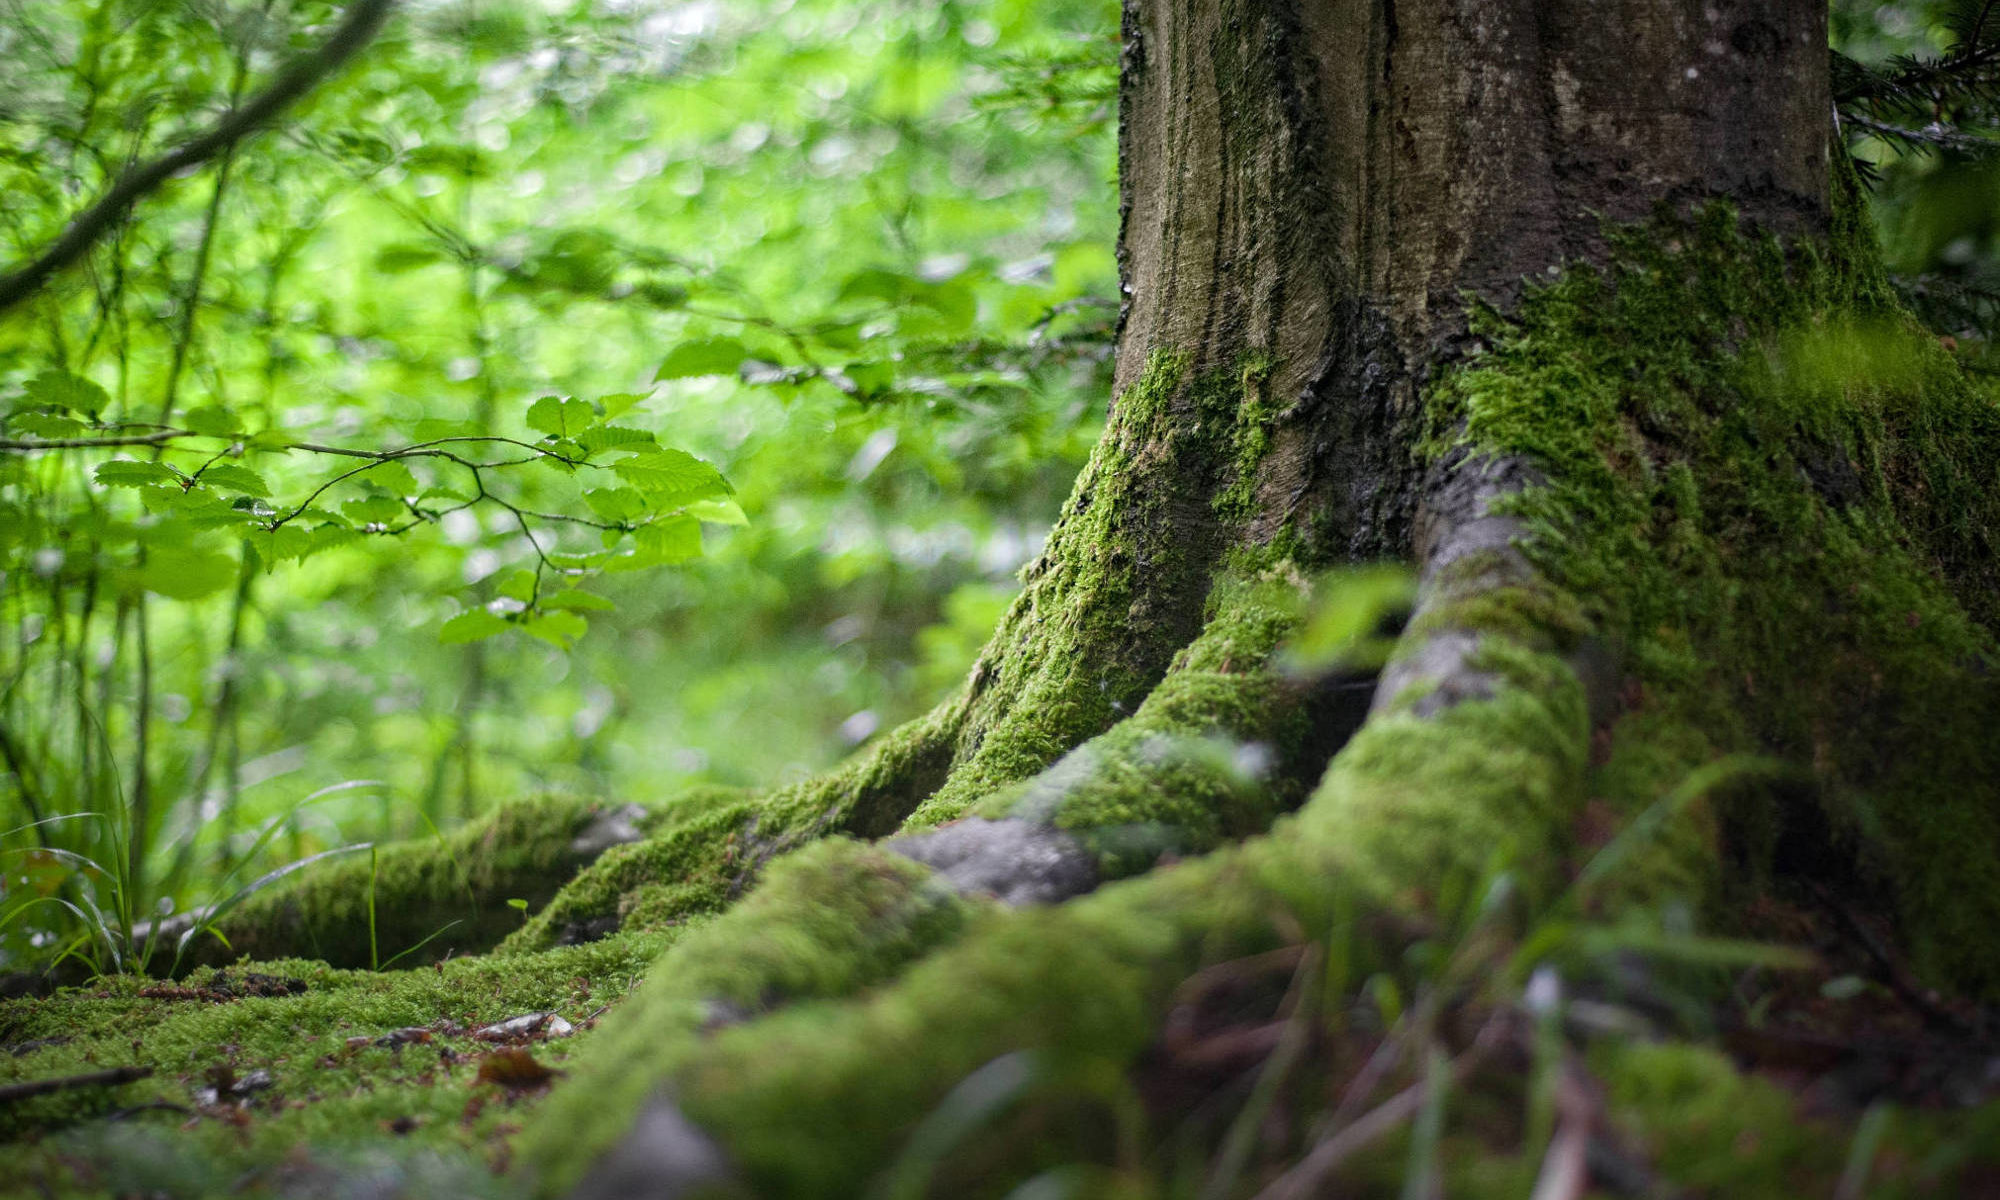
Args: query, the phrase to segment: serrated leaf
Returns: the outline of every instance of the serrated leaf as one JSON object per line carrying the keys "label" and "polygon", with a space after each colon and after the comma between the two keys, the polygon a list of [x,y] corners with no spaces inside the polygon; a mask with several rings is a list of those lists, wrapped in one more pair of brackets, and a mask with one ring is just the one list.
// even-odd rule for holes
{"label": "serrated leaf", "polygon": [[439,641],[444,644],[465,644],[506,632],[511,623],[484,608],[473,608],[460,613],[446,621],[439,631]]}
{"label": "serrated leaf", "polygon": [[143,484],[135,486],[143,508],[149,513],[162,514],[176,511],[185,498],[185,493],[178,483],[170,484]]}
{"label": "serrated leaf", "polygon": [[185,548],[156,548],[149,552],[146,562],[137,572],[138,583],[147,590],[176,600],[194,600],[223,589],[235,581],[238,565],[235,559],[223,553]]}
{"label": "serrated leaf", "polygon": [[304,552],[298,556],[302,560],[311,555],[352,543],[364,535],[357,530],[341,522],[327,522],[308,531],[308,541]]}
{"label": "serrated leaf", "polygon": [[368,485],[378,488],[388,495],[400,498],[416,496],[423,489],[408,466],[400,461],[389,460],[358,477]]}
{"label": "serrated leaf", "polygon": [[161,484],[179,484],[180,476],[166,463],[118,459],[101,464],[95,469],[94,477],[100,485],[138,487]]}
{"label": "serrated leaf", "polygon": [[589,404],[579,400],[544,395],[532,403],[526,415],[526,422],[529,427],[550,437],[571,438],[596,423],[596,415]]}
{"label": "serrated leaf", "polygon": [[498,595],[525,603],[531,601],[536,591],[537,579],[534,570],[518,569],[510,574],[506,580],[501,583],[497,590]]}
{"label": "serrated leaf", "polygon": [[403,516],[406,510],[400,501],[384,497],[377,496],[346,500],[341,507],[341,515],[356,526],[391,523]]}
{"label": "serrated leaf", "polygon": [[226,489],[257,498],[268,498],[271,494],[268,484],[258,472],[240,465],[228,463],[216,463],[204,469],[199,476],[200,482],[213,487]]}
{"label": "serrated leaf", "polygon": [[699,500],[728,494],[729,488],[722,476],[713,466],[681,450],[666,448],[653,453],[642,455],[613,464],[612,470],[644,493],[655,511],[674,508]]}
{"label": "serrated leaf", "polygon": [[525,632],[562,650],[567,650],[588,631],[588,620],[577,612],[565,611],[551,611],[537,614],[526,620],[522,626]]}
{"label": "serrated leaf", "polygon": [[[270,510],[253,497],[243,496],[232,502],[206,489],[196,488],[184,494],[174,506],[176,516],[197,529],[253,528],[270,514]],[[256,506],[263,509],[262,514],[257,509],[242,506]]]}
{"label": "serrated leaf", "polygon": [[578,434],[576,440],[585,450],[593,454],[613,448],[653,444],[656,436],[649,431],[619,426],[603,425],[589,428]]}
{"label": "serrated leaf", "polygon": [[93,381],[60,370],[50,369],[41,372],[25,384],[24,390],[28,399],[35,404],[59,407],[84,413],[93,417],[107,408],[111,400],[105,390]]}
{"label": "serrated leaf", "polygon": [[83,433],[87,427],[84,423],[71,418],[47,413],[31,412],[15,415],[9,422],[15,431],[42,438],[66,438],[75,437]]}
{"label": "serrated leaf", "polygon": [[599,396],[599,404],[603,407],[606,420],[612,420],[651,399],[651,394],[619,393]]}
{"label": "serrated leaf", "polygon": [[566,589],[542,600],[539,607],[551,610],[580,611],[613,611],[617,607],[612,601],[604,597],[577,589]]}
{"label": "serrated leaf", "polygon": [[669,354],[656,374],[656,381],[715,375],[734,375],[749,352],[743,343],[733,338],[722,337],[697,339],[682,343]]}
{"label": "serrated leaf", "polygon": [[687,561],[699,557],[702,552],[699,520],[687,515],[676,515],[651,522],[634,531],[634,538],[642,565],[665,565]]}
{"label": "serrated leaf", "polygon": [[706,523],[734,526],[743,526],[749,523],[747,516],[736,500],[725,498],[696,501],[687,505],[682,511]]}
{"label": "serrated leaf", "polygon": [[312,537],[309,531],[295,524],[289,524],[274,530],[266,530],[251,535],[249,540],[261,559],[270,567],[286,561],[306,558],[313,551]]}
{"label": "serrated leaf", "polygon": [[543,465],[569,475],[577,473],[575,463],[586,459],[590,456],[578,442],[565,438],[544,438],[540,448],[546,451],[537,461]]}
{"label": "serrated leaf", "polygon": [[643,494],[631,488],[614,487],[589,489],[583,493],[583,500],[602,521],[613,523],[621,523],[632,520],[644,514],[646,510],[646,500]]}

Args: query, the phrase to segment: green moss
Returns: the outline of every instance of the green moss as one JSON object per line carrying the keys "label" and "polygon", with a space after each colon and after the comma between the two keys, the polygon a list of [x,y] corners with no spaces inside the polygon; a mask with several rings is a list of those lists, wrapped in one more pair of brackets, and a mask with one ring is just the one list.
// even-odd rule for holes
{"label": "green moss", "polygon": [[1030,777],[1135,710],[1168,669],[1170,655],[1199,633],[1202,605],[1224,541],[1220,527],[1207,532],[1186,518],[1215,504],[1223,486],[1248,487],[1269,434],[1264,365],[1254,360],[1231,369],[1194,373],[1184,356],[1159,353],[1139,380],[1116,400],[1109,424],[1051,534],[1048,549],[1026,572],[1027,585],[973,669],[955,766],[944,785],[911,816],[906,828],[926,828],[958,817],[987,794]]}
{"label": "green moss", "polygon": [[1609,1084],[1609,1100],[1623,1127],[1639,1138],[1663,1176],[1705,1194],[1778,1199],[1817,1192],[1810,1182],[1838,1179],[1844,1141],[1799,1119],[1789,1097],[1772,1083],[1740,1074],[1720,1053],[1693,1045],[1621,1043],[1600,1048],[1592,1063]]}
{"label": "green moss", "polygon": [[[9,1179],[60,1194],[91,1193],[89,1171],[119,1194],[150,1194],[173,1183],[180,1195],[232,1194],[273,1163],[347,1165],[364,1156],[379,1160],[370,1173],[394,1178],[421,1169],[423,1156],[443,1153],[469,1166],[504,1151],[505,1137],[531,1115],[541,1093],[513,1096],[476,1080],[483,1045],[462,1035],[437,1033],[399,1048],[375,1043],[393,1030],[450,1023],[465,1030],[537,1011],[556,1011],[578,1027],[577,1035],[533,1048],[537,1059],[556,1069],[593,1034],[586,1019],[619,1000],[675,935],[642,935],[518,958],[461,958],[403,972],[346,971],[302,959],[255,964],[255,972],[302,986],[298,992],[217,1000],[252,983],[242,967],[196,971],[178,986],[128,976],[0,1007],[0,1038],[17,1053],[0,1057],[0,1082],[45,1079],[125,1065],[151,1068],[151,1077],[113,1089],[86,1089],[8,1105],[0,1120],[11,1143],[0,1154]],[[202,1111],[199,1092],[224,1068],[239,1080],[258,1070],[270,1073],[270,1087],[250,1094],[236,1118],[229,1105]],[[105,1125],[100,1118],[114,1109],[137,1110],[123,1124]]]}
{"label": "green moss", "polygon": [[[1004,1053],[1033,1054],[1032,1111],[1066,1113],[1061,1122],[1005,1121],[978,1131],[981,1194],[1050,1153],[1112,1156],[1123,1103],[1118,1084],[1155,1036],[1180,984],[1203,966],[1338,930],[1357,944],[1373,939],[1352,922],[1357,911],[1422,916],[1438,899],[1438,881],[1485,877],[1516,846],[1529,887],[1582,800],[1588,731],[1579,687],[1560,658],[1494,638],[1481,662],[1509,685],[1493,699],[1461,703],[1426,721],[1398,717],[1366,728],[1340,756],[1306,808],[1266,836],[1105,888],[1059,907],[989,914],[885,988],[854,1001],[797,1004],[745,1028],[721,1031],[646,1073],[657,1084],[670,1066],[676,1095],[687,1113],[720,1138],[761,1196],[852,1194],[895,1156],[912,1128],[957,1082]],[[1399,957],[1407,936],[1400,926],[1378,923],[1384,946],[1350,955],[1355,978]],[[667,982],[692,939],[663,962],[656,980]],[[1212,642],[1188,659],[1215,665]],[[596,1094],[600,1073],[579,1081]],[[646,1035],[620,1021],[635,1043]],[[706,932],[721,944],[721,922]]]}
{"label": "green moss", "polygon": [[1082,745],[1033,779],[994,792],[973,808],[978,816],[1022,818],[1070,830],[1099,855],[1101,874],[1113,878],[1146,869],[1164,855],[1199,853],[1266,828],[1277,813],[1296,806],[1315,779],[1330,748],[1316,745],[1310,687],[1273,668],[1274,651],[1296,624],[1302,601],[1297,584],[1276,575],[1262,581],[1227,581],[1217,587],[1207,628],[1176,659],[1165,677],[1131,717]]}
{"label": "green moss", "polygon": [[683,1059],[699,1050],[702,1031],[779,1005],[852,994],[891,976],[911,960],[958,933],[974,911],[924,869],[893,853],[841,839],[830,839],[775,862],[757,889],[726,914],[687,936],[655,964],[642,989],[579,1065],[579,1085],[562,1090],[521,1145],[547,1190],[564,1189],[627,1130],[642,1104]]}
{"label": "green moss", "polygon": [[311,956],[339,966],[364,967],[411,952],[401,962],[414,966],[445,955],[487,949],[516,927],[521,917],[507,902],[518,898],[536,906],[548,902],[584,861],[570,844],[609,805],[585,799],[549,797],[504,805],[488,817],[443,836],[382,847],[372,859],[365,851],[310,865],[286,880],[255,894],[215,923],[221,939],[203,933],[191,943],[187,961],[218,963],[245,957]]}
{"label": "green moss", "polygon": [[1511,317],[1482,313],[1475,325],[1488,347],[1434,391],[1439,448],[1529,459],[1549,480],[1513,505],[1529,525],[1528,556],[1628,658],[1651,703],[1722,751],[1764,751],[1811,768],[1833,841],[1848,846],[1867,876],[1892,894],[1908,943],[1929,975],[1978,991],[2000,987],[2000,958],[1985,935],[2000,918],[2000,823],[1991,780],[2000,777],[2000,744],[1988,735],[2000,708],[1995,678],[1993,529],[2000,526],[2000,413],[1929,336],[1894,308],[1875,273],[1808,244],[1789,249],[1740,232],[1727,209],[1713,208],[1695,220],[1615,233],[1609,266],[1577,269],[1527,297]]}
{"label": "green moss", "polygon": [[658,828],[646,841],[614,848],[572,880],[500,947],[504,953],[518,953],[598,937],[611,928],[662,928],[721,909],[742,892],[763,864],[774,856],[828,834],[878,835],[891,831],[918,802],[941,782],[951,759],[951,735],[963,718],[961,703],[954,700],[884,736],[839,769],[760,797],[729,789],[707,789],[667,805]]}

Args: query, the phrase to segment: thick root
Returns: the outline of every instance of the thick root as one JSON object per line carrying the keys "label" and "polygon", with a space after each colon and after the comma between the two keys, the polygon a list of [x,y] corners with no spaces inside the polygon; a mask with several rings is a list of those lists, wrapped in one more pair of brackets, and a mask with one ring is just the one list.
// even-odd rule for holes
{"label": "thick root", "polygon": [[519,926],[521,916],[511,901],[543,906],[581,869],[613,847],[641,839],[657,817],[642,808],[569,798],[551,798],[509,805],[447,836],[346,854],[332,861],[313,864],[253,895],[187,934],[187,925],[163,927],[151,958],[155,967],[217,965],[245,956],[256,959],[313,958],[341,967],[370,967],[394,959],[411,966],[491,948]]}
{"label": "thick root", "polygon": [[963,701],[954,700],[884,736],[849,763],[825,775],[761,796],[723,789],[701,789],[668,806],[658,830],[644,842],[617,848],[577,876],[501,947],[504,952],[517,953],[593,940],[620,929],[660,928],[719,911],[741,894],[769,859],[828,835],[878,836],[892,831],[922,799],[941,783],[951,763],[952,738],[963,718]]}
{"label": "thick root", "polygon": [[[1373,720],[1341,754],[1311,802],[1275,834],[1054,907],[990,915],[874,998],[856,1003],[803,1005],[697,1043],[668,1036],[642,1013],[621,1014],[622,1038],[587,1056],[560,1127],[623,1130],[634,1116],[588,1103],[591,1096],[631,1096],[672,1077],[681,1112],[712,1133],[758,1195],[852,1194],[894,1157],[899,1140],[956,1082],[1002,1054],[1031,1049],[1050,1081],[1106,1078],[1126,1071],[1155,1036],[1177,985],[1207,964],[1329,934],[1338,915],[1364,912],[1422,914],[1439,880],[1477,878],[1491,867],[1496,847],[1559,845],[1582,798],[1589,729],[1581,688],[1560,658],[1531,647],[1496,648],[1481,664],[1504,684],[1501,694],[1424,717],[1401,713]],[[567,1138],[534,1139],[524,1148],[559,1192],[595,1161],[603,1146]],[[663,958],[654,982],[674,980],[690,942]],[[660,1177],[654,1195],[674,1195],[685,1182]]]}

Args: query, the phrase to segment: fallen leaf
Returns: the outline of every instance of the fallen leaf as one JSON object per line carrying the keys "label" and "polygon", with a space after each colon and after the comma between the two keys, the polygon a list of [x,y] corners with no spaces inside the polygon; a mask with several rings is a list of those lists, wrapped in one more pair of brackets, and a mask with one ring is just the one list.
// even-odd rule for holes
{"label": "fallen leaf", "polygon": [[539,1061],[527,1050],[515,1046],[496,1050],[481,1057],[475,1084],[495,1084],[511,1092],[518,1092],[548,1086],[556,1073]]}

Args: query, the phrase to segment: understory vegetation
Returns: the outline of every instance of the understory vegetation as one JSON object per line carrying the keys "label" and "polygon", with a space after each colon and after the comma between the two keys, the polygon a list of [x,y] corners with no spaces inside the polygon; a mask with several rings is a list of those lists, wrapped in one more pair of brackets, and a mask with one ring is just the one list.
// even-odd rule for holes
{"label": "understory vegetation", "polygon": [[[1469,301],[1467,350],[1423,390],[1421,462],[1511,536],[1406,567],[1325,562],[1300,523],[1240,540],[1269,442],[1261,360],[1205,371],[1163,353],[1113,402],[1116,12],[1069,0],[510,3],[412,3],[281,119],[143,200],[70,269],[0,315],[0,607],[0,774],[9,790],[0,882],[0,1119],[8,1177],[52,1195],[624,1195],[635,1172],[725,1196],[1979,1196],[2000,1179],[1999,742],[2000,427],[1983,279],[2000,261],[1978,106],[1907,121],[1916,53],[1952,56],[1959,9],[1835,7],[1852,139],[1828,239],[1772,237],[1716,202],[1605,230],[1605,259],[1540,278],[1505,312]],[[0,22],[8,53],[46,68],[0,85],[10,260],[26,263],[119,173],[177,143],[327,39],[343,10],[319,4],[22,3]],[[1020,838],[1048,861],[1007,904],[954,876],[981,837]],[[1195,465],[1169,490],[1135,484],[1145,454]],[[1170,536],[1189,508],[1223,530],[1209,546]]]}

